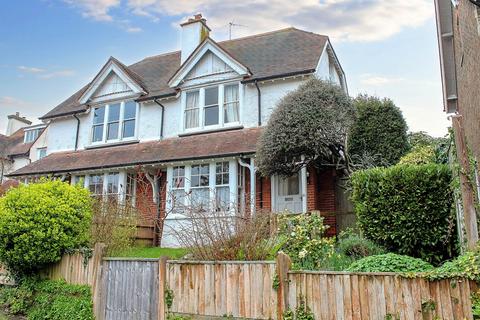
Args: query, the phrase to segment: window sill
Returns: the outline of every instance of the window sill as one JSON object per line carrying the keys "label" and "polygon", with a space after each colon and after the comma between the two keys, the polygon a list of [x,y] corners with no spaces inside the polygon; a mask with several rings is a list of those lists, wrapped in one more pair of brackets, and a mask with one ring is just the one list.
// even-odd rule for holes
{"label": "window sill", "polygon": [[190,131],[182,133],[181,133],[177,136],[182,137],[210,133],[225,131],[228,131],[242,129],[245,127],[242,125],[236,125],[234,126],[228,126],[212,129],[206,129],[195,131]]}
{"label": "window sill", "polygon": [[126,145],[139,143],[139,140],[137,139],[133,140],[129,140],[113,142],[108,143],[96,144],[90,145],[85,147],[85,149],[95,149],[111,147],[123,145]]}

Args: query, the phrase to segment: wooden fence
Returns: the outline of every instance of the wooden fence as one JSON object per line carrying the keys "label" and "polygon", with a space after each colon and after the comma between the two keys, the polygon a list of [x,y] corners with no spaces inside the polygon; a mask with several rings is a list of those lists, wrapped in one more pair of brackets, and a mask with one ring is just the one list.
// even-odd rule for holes
{"label": "wooden fence", "polygon": [[[289,257],[280,254],[275,262],[223,262],[201,261],[172,261],[165,259],[100,259],[102,248],[98,248],[86,265],[81,254],[65,257],[61,261],[44,272],[53,279],[62,278],[72,283],[88,284],[92,287],[96,320],[108,319],[165,319],[167,312],[191,316],[195,319],[213,319],[228,316],[245,319],[279,319],[288,308],[293,310],[302,303],[312,311],[316,319],[414,319],[463,319],[473,319],[470,297],[477,289],[476,282],[459,279],[455,280],[429,281],[422,278],[404,278],[394,273],[359,273],[291,271]],[[173,297],[170,309],[165,301]]]}

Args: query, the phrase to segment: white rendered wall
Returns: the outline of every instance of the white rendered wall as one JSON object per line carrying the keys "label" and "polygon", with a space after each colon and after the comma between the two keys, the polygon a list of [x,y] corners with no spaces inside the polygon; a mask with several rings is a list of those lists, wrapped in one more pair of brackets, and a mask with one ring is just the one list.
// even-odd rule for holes
{"label": "white rendered wall", "polygon": [[[30,152],[30,162],[34,162],[38,160],[38,149],[41,148],[47,147],[47,142],[48,132],[49,128],[47,126],[45,129],[32,146],[31,145]],[[47,152],[48,154],[48,149]]]}

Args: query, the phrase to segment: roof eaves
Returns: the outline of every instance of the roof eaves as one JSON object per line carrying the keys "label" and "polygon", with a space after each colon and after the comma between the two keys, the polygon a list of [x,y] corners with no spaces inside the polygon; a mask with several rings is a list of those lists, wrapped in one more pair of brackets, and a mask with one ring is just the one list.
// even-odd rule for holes
{"label": "roof eaves", "polygon": [[248,83],[252,83],[256,81],[263,81],[281,78],[290,77],[300,75],[304,75],[313,73],[317,70],[315,69],[306,69],[306,70],[291,72],[282,74],[272,75],[264,77],[254,77],[241,81],[244,84]]}

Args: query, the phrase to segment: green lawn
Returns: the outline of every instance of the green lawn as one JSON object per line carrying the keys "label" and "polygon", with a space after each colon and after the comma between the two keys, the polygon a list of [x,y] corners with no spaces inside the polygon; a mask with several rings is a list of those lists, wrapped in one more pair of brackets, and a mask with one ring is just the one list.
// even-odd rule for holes
{"label": "green lawn", "polygon": [[183,257],[187,253],[186,249],[180,248],[171,248],[149,247],[135,247],[118,253],[116,253],[112,256],[116,257],[120,257],[143,258],[158,258],[162,256],[167,256],[173,259],[179,259]]}

